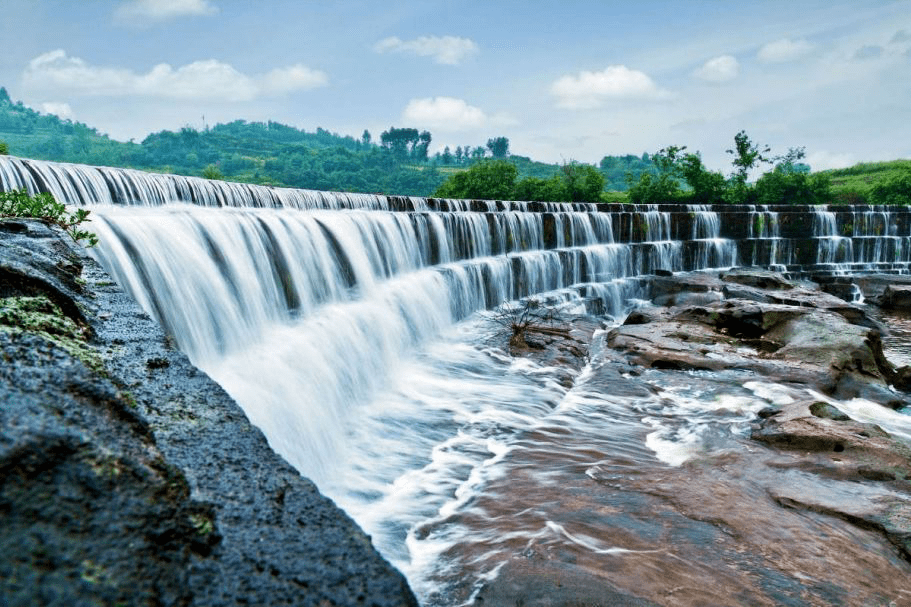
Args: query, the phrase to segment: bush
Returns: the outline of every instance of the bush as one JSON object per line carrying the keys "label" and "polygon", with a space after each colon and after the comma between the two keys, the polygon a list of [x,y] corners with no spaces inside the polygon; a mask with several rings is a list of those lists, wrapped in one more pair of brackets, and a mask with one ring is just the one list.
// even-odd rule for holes
{"label": "bush", "polygon": [[50,193],[42,193],[30,196],[25,189],[0,192],[0,218],[6,217],[32,218],[39,219],[62,228],[77,242],[84,240],[87,246],[95,246],[98,242],[97,236],[93,233],[79,228],[82,223],[88,221],[89,210],[81,208],[77,209],[72,213],[68,213],[64,204],[57,202]]}
{"label": "bush", "polygon": [[209,164],[203,169],[202,173],[202,177],[206,179],[213,180],[223,180],[224,176],[220,169],[214,164]]}
{"label": "bush", "polygon": [[880,183],[874,186],[870,193],[871,202],[875,204],[892,205],[906,205],[911,204],[911,172],[894,176],[884,183]]}
{"label": "bush", "polygon": [[509,200],[512,196],[518,172],[514,164],[504,160],[485,160],[477,163],[467,170],[455,174],[448,178],[434,193],[434,197],[445,198],[504,200]]}
{"label": "bush", "polygon": [[9,148],[8,144],[4,141],[0,140],[0,155],[9,155]]}

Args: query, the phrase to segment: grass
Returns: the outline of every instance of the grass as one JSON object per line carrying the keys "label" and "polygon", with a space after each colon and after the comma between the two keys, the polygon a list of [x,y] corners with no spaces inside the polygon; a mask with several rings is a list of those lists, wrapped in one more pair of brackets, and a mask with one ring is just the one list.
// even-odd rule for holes
{"label": "grass", "polygon": [[[822,172],[828,174],[831,181],[831,189],[836,203],[851,204],[864,204],[869,203],[870,194],[874,186],[902,175],[911,173],[911,159],[902,159],[885,162],[860,163],[850,167]],[[911,205],[911,199],[907,202]]]}

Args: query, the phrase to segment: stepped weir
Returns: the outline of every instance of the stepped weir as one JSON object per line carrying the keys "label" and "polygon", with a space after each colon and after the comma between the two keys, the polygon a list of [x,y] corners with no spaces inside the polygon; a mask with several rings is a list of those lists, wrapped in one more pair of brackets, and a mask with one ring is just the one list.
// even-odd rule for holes
{"label": "stepped weir", "polygon": [[530,296],[621,319],[642,291],[641,277],[662,273],[752,266],[812,278],[850,296],[851,277],[866,273],[908,274],[911,269],[911,212],[905,207],[840,206],[646,205],[460,200],[323,192],[231,183],[129,170],[0,157],[0,188],[50,193],[68,205],[88,207],[100,243],[92,253],[117,282],[166,328],[193,362],[226,388],[267,436],[272,447],[351,513],[426,599],[440,579],[437,564],[458,533],[452,529],[433,533],[420,529],[468,506],[471,494],[492,478],[512,440],[568,398],[565,389],[489,350],[482,341],[484,311]]}

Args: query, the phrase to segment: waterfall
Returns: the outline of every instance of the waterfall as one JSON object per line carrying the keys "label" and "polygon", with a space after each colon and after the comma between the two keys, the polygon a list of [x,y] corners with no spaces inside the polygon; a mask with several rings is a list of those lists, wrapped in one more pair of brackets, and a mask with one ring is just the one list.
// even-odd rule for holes
{"label": "waterfall", "polygon": [[409,573],[446,548],[442,540],[430,547],[415,530],[420,521],[444,516],[510,449],[501,439],[503,427],[529,428],[566,394],[559,384],[474,340],[485,325],[485,311],[529,296],[622,319],[631,298],[642,297],[640,277],[658,272],[727,268],[745,263],[797,270],[822,264],[836,269],[906,271],[911,261],[911,221],[905,209],[843,210],[792,208],[474,201],[324,192],[231,183],[137,171],[0,157],[0,188],[47,192],[69,205],[90,207],[100,244],[91,251],[117,282],[164,326],[182,350],[236,399],[277,451],[353,514],[390,558]]}

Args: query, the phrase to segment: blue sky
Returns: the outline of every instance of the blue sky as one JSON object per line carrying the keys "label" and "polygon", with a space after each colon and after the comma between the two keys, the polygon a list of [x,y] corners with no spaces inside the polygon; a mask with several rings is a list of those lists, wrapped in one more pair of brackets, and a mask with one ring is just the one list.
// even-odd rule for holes
{"label": "blue sky", "polygon": [[392,125],[428,129],[433,135],[432,151],[447,145],[483,145],[490,136],[509,136],[513,153],[553,162],[572,159],[597,163],[604,154],[641,153],[674,144],[701,151],[709,167],[727,168],[726,150],[739,129],[783,154],[791,146],[804,146],[814,170],[862,162],[911,156],[911,0],[868,1],[764,0],[638,0],[626,2],[577,0],[411,0],[407,1],[227,0],[2,0],[0,83],[30,107],[87,123],[120,140],[141,139],[150,132],[234,120],[276,120],[310,130],[320,127],[358,137],[366,127],[375,136]]}

